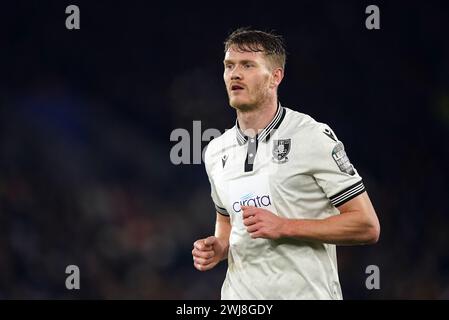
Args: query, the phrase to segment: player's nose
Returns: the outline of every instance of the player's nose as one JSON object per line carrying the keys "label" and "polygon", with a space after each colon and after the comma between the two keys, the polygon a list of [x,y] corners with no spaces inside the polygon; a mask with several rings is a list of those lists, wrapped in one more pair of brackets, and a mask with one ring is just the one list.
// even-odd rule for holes
{"label": "player's nose", "polygon": [[234,74],[231,76],[231,80],[240,80],[241,79],[241,75],[239,74]]}
{"label": "player's nose", "polygon": [[242,79],[242,75],[240,69],[238,68],[234,68],[231,73],[231,80],[240,80]]}

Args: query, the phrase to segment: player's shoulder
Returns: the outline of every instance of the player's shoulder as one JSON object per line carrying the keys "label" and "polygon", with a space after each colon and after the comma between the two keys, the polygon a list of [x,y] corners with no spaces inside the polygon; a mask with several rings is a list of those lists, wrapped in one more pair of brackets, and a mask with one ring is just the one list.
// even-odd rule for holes
{"label": "player's shoulder", "polygon": [[311,116],[307,114],[299,112],[289,108],[285,108],[286,110],[286,116],[288,129],[290,129],[297,135],[309,138],[316,135],[320,136],[324,133],[333,133],[333,132],[329,125],[325,123],[317,121]]}

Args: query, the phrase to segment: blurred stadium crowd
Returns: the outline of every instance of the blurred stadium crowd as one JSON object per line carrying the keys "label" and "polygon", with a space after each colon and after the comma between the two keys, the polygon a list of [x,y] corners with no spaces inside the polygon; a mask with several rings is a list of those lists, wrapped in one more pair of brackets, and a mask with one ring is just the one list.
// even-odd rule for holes
{"label": "blurred stadium crowd", "polygon": [[[276,30],[285,37],[289,54],[286,76],[279,92],[282,104],[329,124],[345,144],[350,157],[364,179],[382,225],[381,241],[371,247],[339,247],[339,265],[344,297],[350,299],[449,299],[449,42],[444,39],[448,29],[449,6],[442,1],[400,4],[381,3],[382,29],[373,33],[364,29],[364,4],[354,1],[339,3],[328,1],[304,2],[294,13],[283,5],[268,12],[260,8],[250,12],[251,3],[242,5],[240,13],[228,18],[211,6],[178,5],[175,14],[167,4],[157,8],[143,2],[113,6],[81,3],[81,30],[68,32],[64,27],[64,4],[32,4],[18,1],[2,13],[0,34],[5,43],[1,51],[0,114],[0,299],[79,299],[217,299],[226,269],[225,264],[207,273],[196,272],[192,265],[191,250],[193,241],[213,232],[215,217],[207,177],[202,165],[173,165],[170,161],[170,132],[176,128],[192,129],[192,120],[201,120],[203,129],[216,128],[222,131],[234,125],[234,112],[228,107],[221,76],[222,41],[233,28],[244,25]],[[65,288],[65,267],[76,264],[81,271],[81,290],[72,292]],[[372,264],[380,267],[382,289],[369,291],[365,287],[365,268]],[[120,20],[121,24],[107,23]]]}

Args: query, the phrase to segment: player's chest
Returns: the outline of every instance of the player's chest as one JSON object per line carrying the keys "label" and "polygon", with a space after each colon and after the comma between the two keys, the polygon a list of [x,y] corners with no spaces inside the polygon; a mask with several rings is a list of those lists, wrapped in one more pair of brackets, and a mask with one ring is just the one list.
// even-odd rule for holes
{"label": "player's chest", "polygon": [[303,164],[298,153],[293,151],[290,144],[291,140],[280,143],[276,140],[268,144],[263,144],[257,148],[257,153],[253,154],[247,151],[243,146],[239,149],[231,150],[220,155],[220,161],[216,161],[213,171],[213,177],[217,190],[225,202],[233,204],[237,200],[240,202],[246,199],[251,201],[247,205],[258,205],[266,203],[273,202],[273,193],[279,195],[284,192],[288,193],[295,192],[311,183],[313,178],[304,173]]}
{"label": "player's chest", "polygon": [[219,161],[215,161],[214,174],[222,176],[226,179],[233,179],[253,175],[259,173],[263,173],[269,175],[275,175],[279,177],[286,177],[295,167],[298,163],[297,153],[291,151],[291,139],[284,139],[282,140],[275,140],[268,143],[259,143],[256,147],[249,144],[235,147],[222,152],[218,155]]}

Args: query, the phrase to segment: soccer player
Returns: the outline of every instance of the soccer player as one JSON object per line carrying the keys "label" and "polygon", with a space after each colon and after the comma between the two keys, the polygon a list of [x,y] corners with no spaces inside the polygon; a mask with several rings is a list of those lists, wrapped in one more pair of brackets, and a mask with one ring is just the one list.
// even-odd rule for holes
{"label": "soccer player", "polygon": [[342,299],[337,266],[336,245],[374,244],[378,241],[380,230],[379,222],[359,174],[349,160],[342,143],[327,125],[316,121],[309,116],[282,106],[278,101],[277,90],[284,76],[286,56],[282,38],[274,34],[256,30],[238,29],[231,34],[225,42],[224,79],[231,106],[236,110],[237,118],[235,126],[210,142],[205,153],[205,165],[211,187],[211,195],[217,212],[216,217],[215,235],[195,241],[192,253],[195,268],[201,271],[210,270],[224,259],[228,259],[228,268],[221,292],[221,299]]}

